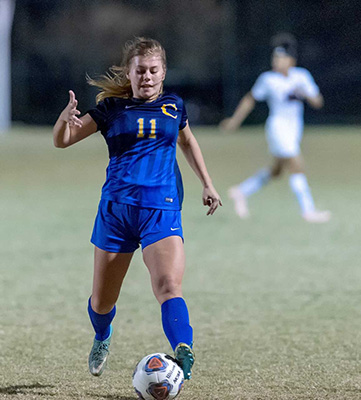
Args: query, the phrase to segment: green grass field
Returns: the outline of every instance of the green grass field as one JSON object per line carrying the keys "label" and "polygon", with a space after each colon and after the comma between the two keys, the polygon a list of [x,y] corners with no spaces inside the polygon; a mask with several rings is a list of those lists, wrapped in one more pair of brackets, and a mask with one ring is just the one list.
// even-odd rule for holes
{"label": "green grass field", "polygon": [[[226,195],[229,186],[243,179],[269,161],[261,127],[245,129],[237,135],[223,136],[214,129],[195,129],[215,185],[223,198],[224,206],[212,217],[206,217],[201,201],[201,186],[180,154],[179,158],[186,190],[183,216],[187,262],[184,291],[190,310],[195,336],[196,361],[192,381],[187,383],[180,398],[184,400],[361,399],[361,273],[360,260],[361,216],[360,205],[361,137],[359,127],[307,127],[303,145],[309,179],[317,205],[333,212],[333,221],[324,225],[309,225],[300,218],[298,208],[285,176],[253,197],[250,204],[252,218],[246,221],[238,220]],[[151,292],[148,273],[137,251],[120,296],[108,369],[101,378],[92,378],[87,369],[87,359],[94,335],[85,309],[91,288],[93,250],[89,239],[107,163],[107,152],[100,134],[65,150],[54,149],[50,128],[17,128],[9,135],[0,137],[0,399],[64,399],[127,400],[136,399],[130,382],[135,363],[148,353],[171,350],[161,328],[160,309]]]}

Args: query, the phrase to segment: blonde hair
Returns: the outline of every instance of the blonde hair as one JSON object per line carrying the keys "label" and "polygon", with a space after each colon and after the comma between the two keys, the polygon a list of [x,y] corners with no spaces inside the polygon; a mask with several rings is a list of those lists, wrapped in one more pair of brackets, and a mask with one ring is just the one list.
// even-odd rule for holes
{"label": "blonde hair", "polygon": [[[119,66],[112,66],[106,74],[100,76],[99,79],[93,79],[87,76],[87,80],[90,85],[97,87],[101,89],[100,93],[97,94],[96,99],[97,103],[109,97],[131,98],[133,94],[130,81],[127,77],[130,67],[131,60],[136,56],[145,56],[159,54],[161,58],[164,70],[166,72],[166,56],[165,51],[161,44],[157,40],[141,37],[136,37],[135,39],[127,42],[124,47],[122,64]],[[161,87],[162,92],[163,87]]]}

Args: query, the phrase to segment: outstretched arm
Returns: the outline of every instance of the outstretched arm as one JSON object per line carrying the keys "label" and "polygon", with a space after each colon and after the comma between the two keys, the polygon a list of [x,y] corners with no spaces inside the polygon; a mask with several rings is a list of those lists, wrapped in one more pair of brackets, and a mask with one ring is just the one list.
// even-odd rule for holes
{"label": "outstretched arm", "polygon": [[202,196],[204,205],[210,207],[206,215],[213,215],[218,206],[222,206],[222,202],[218,194],[213,185],[205,164],[199,145],[190,128],[188,122],[184,129],[179,131],[178,143],[188,163],[194,171],[200,180],[203,186],[203,192]]}
{"label": "outstretched arm", "polygon": [[227,131],[234,130],[241,126],[243,122],[247,117],[253,110],[256,102],[250,91],[241,99],[232,117],[224,119],[220,124],[221,128]]}
{"label": "outstretched arm", "polygon": [[83,117],[79,118],[80,112],[77,108],[78,102],[75,97],[74,91],[69,90],[69,103],[61,113],[53,128],[53,139],[55,147],[61,148],[65,148],[89,136],[97,131],[97,125],[89,114],[84,115]]}
{"label": "outstretched arm", "polygon": [[315,109],[320,109],[323,107],[324,103],[324,99],[321,93],[320,92],[317,96],[311,97],[307,97],[306,95],[305,99],[310,106]]}

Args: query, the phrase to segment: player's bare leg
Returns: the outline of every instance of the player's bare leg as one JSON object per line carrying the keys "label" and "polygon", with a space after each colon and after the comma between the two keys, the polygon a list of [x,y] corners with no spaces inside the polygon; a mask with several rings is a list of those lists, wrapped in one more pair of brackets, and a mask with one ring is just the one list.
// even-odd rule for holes
{"label": "player's bare leg", "polygon": [[114,253],[105,251],[95,246],[94,253],[94,264],[93,285],[91,303],[92,307],[97,313],[104,314],[110,311],[117,301],[123,281],[128,270],[133,254],[134,253]]}
{"label": "player's bare leg", "polygon": [[106,367],[109,354],[109,348],[113,330],[110,323],[115,314],[115,304],[118,298],[122,283],[127,272],[133,253],[113,253],[107,252],[95,247],[94,260],[94,267],[93,290],[88,309],[91,320],[96,331],[96,335],[88,360],[90,373],[95,376],[100,376]]}
{"label": "player's bare leg", "polygon": [[275,157],[273,160],[273,162],[271,168],[271,177],[272,179],[277,178],[279,178],[284,170],[287,164],[287,159]]}
{"label": "player's bare leg", "polygon": [[185,267],[185,258],[183,242],[181,237],[177,236],[169,236],[146,247],[143,251],[143,259],[149,271],[151,280],[152,288],[155,296],[159,303],[162,304],[167,300],[176,297],[182,297],[182,283]]}
{"label": "player's bare leg", "polygon": [[175,358],[179,363],[183,370],[185,379],[191,379],[191,371],[194,361],[194,353],[192,349],[193,335],[191,326],[189,324],[189,319],[187,307],[182,297],[182,282],[185,266],[185,259],[183,242],[181,237],[177,236],[170,236],[146,247],[143,252],[143,259],[150,273],[152,286],[155,296],[162,307],[162,320],[165,333],[175,353]]}

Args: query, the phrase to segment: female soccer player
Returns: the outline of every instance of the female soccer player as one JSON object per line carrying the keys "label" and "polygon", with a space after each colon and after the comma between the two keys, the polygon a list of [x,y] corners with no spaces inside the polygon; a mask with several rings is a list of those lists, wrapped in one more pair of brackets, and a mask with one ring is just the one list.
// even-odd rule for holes
{"label": "female soccer player", "polygon": [[116,310],[116,303],[125,276],[134,252],[142,244],[143,259],[149,271],[153,290],[156,298],[161,305],[162,321],[164,331],[184,372],[185,379],[191,379],[191,369],[194,361],[193,344],[193,333],[186,304],[182,296],[182,280],[185,267],[181,218],[181,207],[183,196],[182,180],[176,159],[176,142],[180,146],[188,162],[199,178],[203,186],[203,204],[209,207],[207,215],[212,215],[222,203],[208,173],[198,144],[190,129],[183,100],[177,95],[163,92],[163,83],[166,73],[166,56],[163,47],[154,39],[137,38],[125,45],[123,64],[119,67],[111,67],[110,73],[97,80],[90,80],[90,84],[97,86],[102,90],[97,96],[98,105],[80,118],[75,95],[71,90],[69,103],[60,115],[54,127],[54,143],[56,147],[66,148],[100,130],[108,146],[110,161],[91,240],[95,247],[93,287],[88,306],[89,316],[95,331],[95,338],[89,358],[89,370],[95,376],[101,375],[106,365],[112,333],[112,323]]}
{"label": "female soccer player", "polygon": [[292,190],[295,194],[300,205],[302,216],[307,222],[316,223],[323,223],[329,221],[331,214],[327,211],[320,211],[316,210],[309,186],[305,175],[304,164],[300,149],[300,143],[302,138],[304,102],[316,109],[323,108],[323,97],[308,70],[295,66],[297,56],[296,43],[293,37],[289,35],[281,35],[276,41],[272,56],[272,70],[261,74],[254,85],[250,92],[243,97],[232,117],[222,121],[220,127],[226,130],[234,130],[239,127],[254,108],[256,101],[267,101],[269,109],[269,114],[266,124],[266,135],[270,152],[274,158],[273,165],[269,168],[262,169],[239,185],[231,187],[228,193],[230,197],[234,202],[235,210],[240,218],[247,218],[249,214],[247,198],[259,190],[273,178],[278,177],[286,167],[290,171],[289,183]]}

